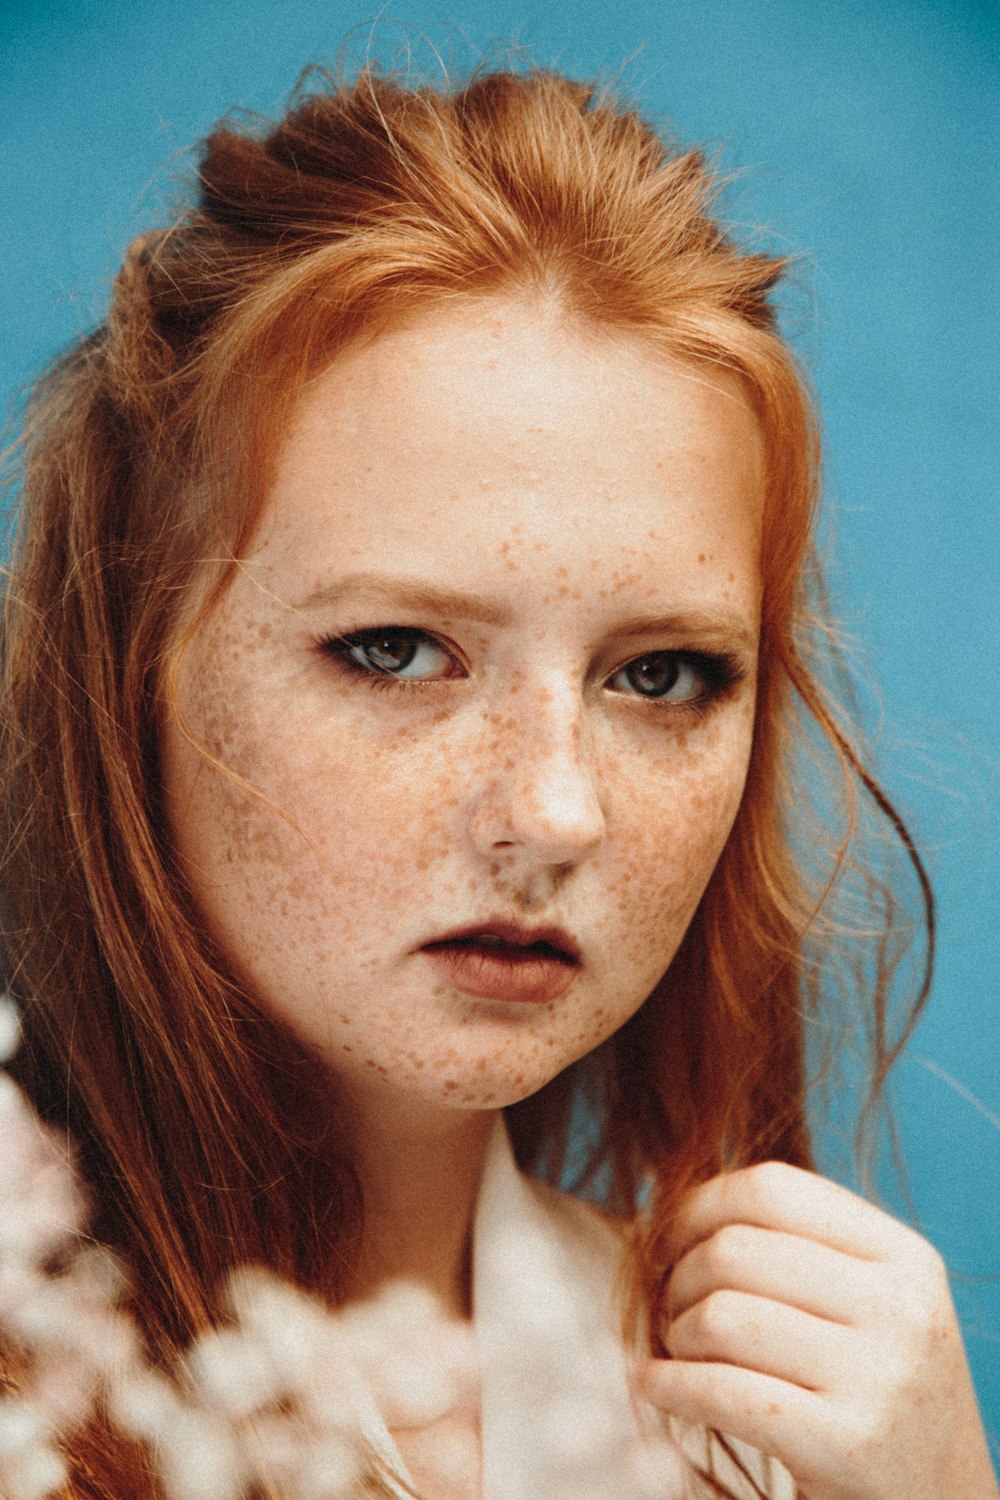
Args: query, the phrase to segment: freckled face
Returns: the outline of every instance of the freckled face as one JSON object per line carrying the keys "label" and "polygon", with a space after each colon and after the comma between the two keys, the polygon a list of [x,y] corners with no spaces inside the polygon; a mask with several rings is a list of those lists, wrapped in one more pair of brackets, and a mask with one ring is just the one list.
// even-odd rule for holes
{"label": "freckled face", "polygon": [[[194,735],[227,776],[168,723],[162,748],[169,815],[182,866],[204,918],[246,985],[327,1061],[347,1092],[363,1103],[403,1096],[449,1107],[492,1108],[523,1098],[616,1030],[641,1004],[672,959],[727,838],[740,801],[751,744],[758,623],[762,444],[737,383],[658,353],[638,339],[579,329],[539,309],[501,301],[438,312],[345,353],[307,389],[280,455],[276,481],[249,557],[182,659],[178,703]],[[424,946],[457,929],[504,920],[563,929],[580,956],[560,995],[526,1002],[477,997],[452,983]]]}

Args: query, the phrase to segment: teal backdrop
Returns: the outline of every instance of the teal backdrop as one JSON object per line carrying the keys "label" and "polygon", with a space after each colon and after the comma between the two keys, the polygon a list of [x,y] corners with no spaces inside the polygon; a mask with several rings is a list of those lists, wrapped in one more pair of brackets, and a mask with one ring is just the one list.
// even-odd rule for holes
{"label": "teal backdrop", "polygon": [[437,54],[461,69],[496,43],[520,42],[536,60],[582,76],[618,77],[630,98],[685,139],[708,143],[740,176],[730,209],[798,260],[788,329],[812,373],[824,410],[838,608],[858,646],[860,665],[879,685],[872,712],[885,776],[927,849],[940,896],[940,967],[933,1002],[897,1077],[896,1098],[919,1219],[949,1260],[983,1407],[994,1439],[1000,1434],[1000,934],[997,827],[1000,616],[997,478],[998,184],[1000,8],[986,0],[680,0],[455,0],[451,9],[399,0],[373,14],[360,0],[0,0],[0,306],[0,390],[10,406],[56,348],[98,320],[122,249],[137,230],[158,222],[191,143],[230,105],[275,111],[306,60],[406,59],[433,73]]}

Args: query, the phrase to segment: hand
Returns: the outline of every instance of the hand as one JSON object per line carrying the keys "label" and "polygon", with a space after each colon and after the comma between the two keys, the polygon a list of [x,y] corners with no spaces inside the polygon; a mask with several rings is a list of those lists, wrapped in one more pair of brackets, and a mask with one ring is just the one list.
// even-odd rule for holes
{"label": "hand", "polygon": [[668,1287],[668,1360],[643,1360],[636,1372],[637,1393],[659,1409],[746,1441],[783,1462],[808,1500],[995,1500],[999,1497],[942,1259],[921,1236],[847,1190],[810,1172],[773,1161],[716,1177],[691,1193],[682,1208],[673,1235],[674,1267]]}

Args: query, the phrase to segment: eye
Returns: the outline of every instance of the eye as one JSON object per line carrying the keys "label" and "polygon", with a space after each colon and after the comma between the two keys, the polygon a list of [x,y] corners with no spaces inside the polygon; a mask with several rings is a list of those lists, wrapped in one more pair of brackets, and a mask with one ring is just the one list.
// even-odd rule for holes
{"label": "eye", "polygon": [[737,679],[734,666],[727,658],[698,653],[659,651],[636,658],[619,669],[608,681],[607,686],[613,691],[659,701],[687,705],[711,698],[725,686]]}
{"label": "eye", "polygon": [[336,657],[350,670],[367,675],[409,682],[428,681],[460,675],[461,671],[454,657],[440,642],[419,629],[405,627],[379,627],[329,639],[320,643],[325,653]]}

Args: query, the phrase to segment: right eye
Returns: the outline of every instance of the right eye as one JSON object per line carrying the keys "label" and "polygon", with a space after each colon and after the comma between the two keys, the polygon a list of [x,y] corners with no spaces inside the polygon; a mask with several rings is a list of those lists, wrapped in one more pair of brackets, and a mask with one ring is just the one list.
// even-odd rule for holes
{"label": "right eye", "polygon": [[439,641],[421,630],[407,627],[379,627],[325,640],[320,644],[325,653],[338,657],[349,670],[376,678],[387,678],[406,683],[419,683],[462,675],[454,657]]}

